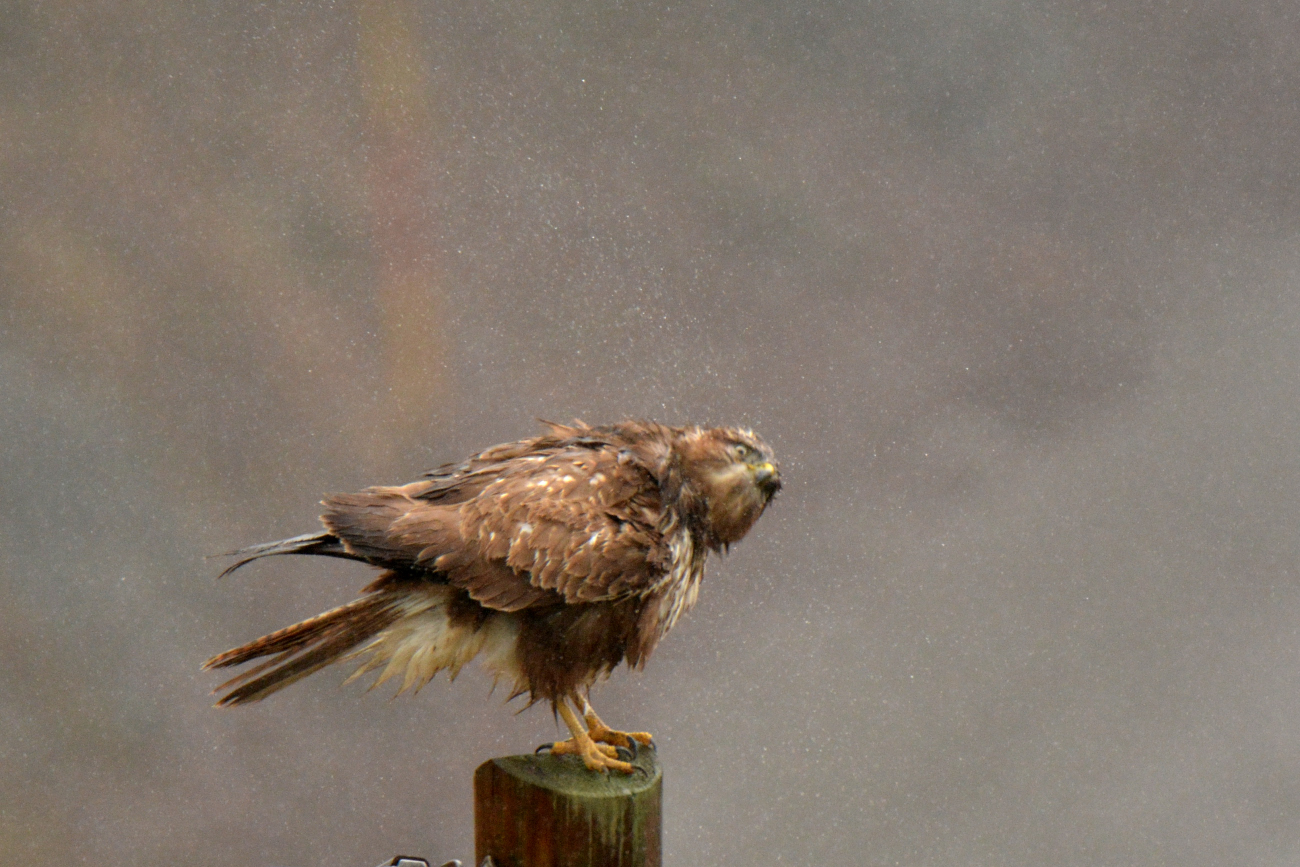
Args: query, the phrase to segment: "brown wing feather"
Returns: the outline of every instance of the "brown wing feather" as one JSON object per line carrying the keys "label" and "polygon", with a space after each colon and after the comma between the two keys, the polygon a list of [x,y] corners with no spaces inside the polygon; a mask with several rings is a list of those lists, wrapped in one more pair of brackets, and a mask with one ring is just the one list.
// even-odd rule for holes
{"label": "brown wing feather", "polygon": [[[333,535],[337,536],[349,552],[369,560],[394,567],[412,567],[417,565],[421,550],[430,545],[451,541],[449,530],[456,522],[447,509],[423,504],[411,497],[407,486],[399,487],[372,487],[357,493],[329,495],[323,502],[327,509],[320,519]],[[409,516],[414,509],[421,509],[423,521],[406,523],[408,532],[396,532],[397,525]]]}
{"label": "brown wing feather", "polygon": [[657,528],[662,508],[656,483],[615,445],[595,435],[595,429],[554,426],[552,435],[493,448],[464,463],[435,472],[427,479],[398,487],[380,487],[328,497],[323,522],[348,551],[377,563],[426,570],[434,578],[467,590],[478,603],[497,610],[514,611],[540,604],[595,602],[634,596],[650,587],[669,568],[671,556]]}
{"label": "brown wing feather", "polygon": [[482,604],[503,611],[515,611],[533,604],[551,595],[545,588],[536,587],[505,563],[504,556],[495,559],[484,556],[476,540],[466,540],[461,533],[460,507],[441,498],[431,503],[421,497],[428,483],[419,482],[399,487],[376,487],[354,494],[340,494],[327,498],[323,522],[348,550],[378,563],[427,571],[432,578],[464,587],[474,586],[473,597]]}
{"label": "brown wing feather", "polygon": [[[656,528],[661,507],[657,488],[636,465],[620,460],[617,450],[582,446],[522,459],[512,470],[503,472],[477,496],[461,507],[461,535],[468,542],[475,542],[484,559],[503,561],[515,571],[527,574],[530,585],[558,592],[568,602],[604,601],[631,596],[649,588],[669,567],[671,555]],[[473,595],[477,596],[473,584],[464,585]],[[444,559],[435,562],[442,569]]]}

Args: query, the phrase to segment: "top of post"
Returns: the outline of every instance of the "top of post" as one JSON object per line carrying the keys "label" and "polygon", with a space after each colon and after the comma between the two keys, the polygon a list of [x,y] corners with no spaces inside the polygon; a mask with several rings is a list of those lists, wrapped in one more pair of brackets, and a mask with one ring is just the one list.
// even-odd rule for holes
{"label": "top of post", "polygon": [[525,755],[501,757],[490,760],[484,764],[494,765],[503,773],[533,786],[569,796],[587,799],[605,797],[624,798],[642,793],[655,785],[662,775],[653,749],[642,747],[632,763],[639,771],[633,774],[603,773],[588,770],[578,758],[573,756]]}

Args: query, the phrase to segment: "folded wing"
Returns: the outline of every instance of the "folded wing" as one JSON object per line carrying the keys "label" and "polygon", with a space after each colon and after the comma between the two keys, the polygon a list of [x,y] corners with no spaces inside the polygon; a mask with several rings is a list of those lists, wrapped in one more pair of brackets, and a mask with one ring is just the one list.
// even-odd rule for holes
{"label": "folded wing", "polygon": [[400,487],[378,487],[327,498],[323,522],[353,556],[390,567],[422,571],[467,591],[473,599],[490,608],[509,612],[541,604],[601,602],[645,594],[670,567],[671,555],[658,529],[662,507],[657,486],[645,471],[612,446],[585,441],[578,444],[561,444],[487,460],[481,455],[474,466],[462,465],[441,475]]}

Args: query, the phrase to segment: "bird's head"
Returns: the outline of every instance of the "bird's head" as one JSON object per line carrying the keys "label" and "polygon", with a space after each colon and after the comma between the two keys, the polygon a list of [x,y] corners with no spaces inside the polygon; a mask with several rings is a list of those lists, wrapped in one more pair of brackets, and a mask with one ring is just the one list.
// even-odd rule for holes
{"label": "bird's head", "polygon": [[780,473],[770,447],[751,431],[737,428],[713,428],[689,430],[677,445],[681,470],[693,490],[700,498],[699,508],[712,545],[725,546],[737,542],[748,532],[781,486]]}

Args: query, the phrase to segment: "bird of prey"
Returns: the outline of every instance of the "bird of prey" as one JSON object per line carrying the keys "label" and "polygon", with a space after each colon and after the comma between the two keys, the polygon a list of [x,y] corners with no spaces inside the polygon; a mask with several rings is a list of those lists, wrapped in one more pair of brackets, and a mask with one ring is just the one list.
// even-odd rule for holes
{"label": "bird of prey", "polygon": [[782,485],[771,449],[752,431],[734,428],[671,427],[645,420],[601,426],[550,424],[542,436],[492,447],[458,464],[448,464],[411,483],[329,496],[323,502],[325,531],[245,548],[223,575],[259,558],[296,553],[358,560],[385,571],[354,601],[216,656],[204,664],[206,670],[267,658],[217,688],[220,706],[255,702],[342,658],[364,659],[352,678],[379,669],[374,685],[401,676],[399,692],[417,690],[445,668],[452,677],[474,657],[530,703],[548,700],[573,736],[551,746],[552,753],[578,755],[590,770],[633,772],[628,757],[650,734],[610,730],[589,705],[590,688],[623,661],[639,670],[671,627],[695,603],[708,553],[722,551],[745,536]]}

